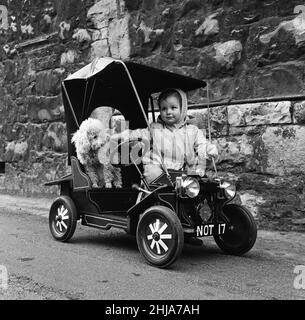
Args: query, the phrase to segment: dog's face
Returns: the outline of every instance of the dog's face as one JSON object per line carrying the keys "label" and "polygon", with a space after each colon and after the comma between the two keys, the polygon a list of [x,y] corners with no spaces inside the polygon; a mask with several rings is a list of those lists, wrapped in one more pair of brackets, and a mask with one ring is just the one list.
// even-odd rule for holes
{"label": "dog's face", "polygon": [[107,142],[109,141],[110,137],[109,133],[104,129],[100,128],[92,128],[87,131],[87,137],[92,150],[97,150]]}
{"label": "dog's face", "polygon": [[76,150],[79,155],[87,154],[90,150],[95,151],[97,150],[106,143],[110,140],[110,134],[108,129],[103,127],[103,123],[96,119],[90,118],[84,121],[83,121],[80,127],[77,132],[73,134],[72,141],[76,145]]}

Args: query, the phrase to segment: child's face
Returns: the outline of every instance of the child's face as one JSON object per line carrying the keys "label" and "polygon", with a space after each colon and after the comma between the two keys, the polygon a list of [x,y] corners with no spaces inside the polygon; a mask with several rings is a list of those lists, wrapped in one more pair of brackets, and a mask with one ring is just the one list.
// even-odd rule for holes
{"label": "child's face", "polygon": [[181,113],[181,109],[179,100],[176,96],[172,95],[173,96],[169,96],[165,99],[160,102],[160,115],[165,124],[170,125],[177,124],[180,119]]}

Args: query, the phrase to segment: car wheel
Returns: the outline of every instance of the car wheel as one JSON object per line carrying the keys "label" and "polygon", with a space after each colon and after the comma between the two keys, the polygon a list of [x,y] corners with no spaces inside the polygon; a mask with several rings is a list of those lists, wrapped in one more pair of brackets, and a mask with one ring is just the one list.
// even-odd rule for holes
{"label": "car wheel", "polygon": [[73,235],[75,231],[77,223],[77,213],[76,208],[72,199],[67,196],[61,196],[55,200],[51,206],[49,214],[49,225],[50,231],[52,235],[56,240],[64,242],[68,241]]}
{"label": "car wheel", "polygon": [[224,234],[220,235],[214,235],[215,241],[219,247],[224,252],[228,254],[237,255],[241,255],[249,251],[253,246],[256,240],[257,236],[257,228],[256,223],[252,215],[245,207],[235,204],[228,204],[223,207],[223,213],[229,225],[226,230]]}
{"label": "car wheel", "polygon": [[180,221],[175,212],[168,208],[163,206],[154,206],[145,211],[140,219],[137,228],[136,237],[139,250],[149,264],[162,268],[170,266],[180,256],[184,242],[184,238],[183,229]]}

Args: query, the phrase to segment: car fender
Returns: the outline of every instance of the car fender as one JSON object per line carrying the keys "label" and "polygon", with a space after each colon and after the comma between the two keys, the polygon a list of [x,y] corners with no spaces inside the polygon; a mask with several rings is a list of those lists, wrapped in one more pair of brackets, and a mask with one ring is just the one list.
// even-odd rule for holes
{"label": "car fender", "polygon": [[136,232],[135,231],[139,220],[139,216],[145,212],[146,210],[152,206],[156,205],[156,203],[158,203],[162,202],[162,205],[172,210],[166,202],[164,204],[163,202],[158,196],[159,192],[164,192],[173,191],[172,187],[166,186],[168,185],[163,185],[153,191],[144,198],[141,200],[127,211],[127,214],[129,218],[129,226],[128,228],[130,233]]}

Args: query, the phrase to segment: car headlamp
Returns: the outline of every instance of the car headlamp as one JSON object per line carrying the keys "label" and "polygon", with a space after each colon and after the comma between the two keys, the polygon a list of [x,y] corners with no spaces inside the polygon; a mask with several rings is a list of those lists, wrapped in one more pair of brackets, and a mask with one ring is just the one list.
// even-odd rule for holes
{"label": "car headlamp", "polygon": [[226,198],[231,199],[233,199],[235,197],[236,193],[236,187],[234,183],[224,182],[220,184],[220,187],[225,190],[224,191]]}
{"label": "car headlamp", "polygon": [[182,187],[183,191],[188,197],[192,198],[197,197],[200,191],[200,185],[197,179],[192,177],[187,177],[182,183]]}

